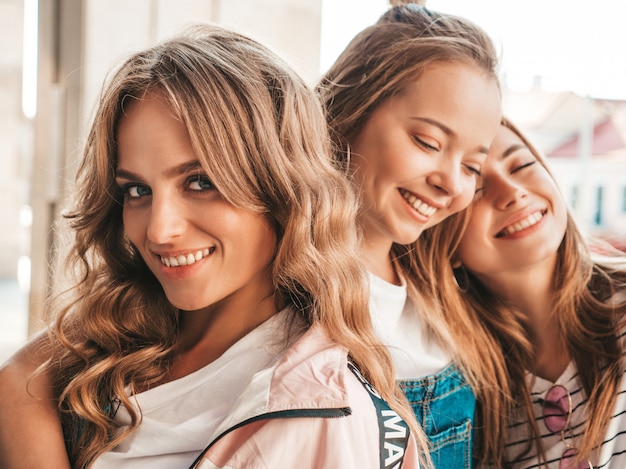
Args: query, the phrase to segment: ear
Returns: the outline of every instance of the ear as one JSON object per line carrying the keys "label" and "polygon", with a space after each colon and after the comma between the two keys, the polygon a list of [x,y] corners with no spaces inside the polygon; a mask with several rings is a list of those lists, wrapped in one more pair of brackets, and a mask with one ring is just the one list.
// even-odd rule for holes
{"label": "ear", "polygon": [[457,269],[462,267],[463,265],[460,259],[455,255],[454,255],[451,260],[451,265],[453,269]]}

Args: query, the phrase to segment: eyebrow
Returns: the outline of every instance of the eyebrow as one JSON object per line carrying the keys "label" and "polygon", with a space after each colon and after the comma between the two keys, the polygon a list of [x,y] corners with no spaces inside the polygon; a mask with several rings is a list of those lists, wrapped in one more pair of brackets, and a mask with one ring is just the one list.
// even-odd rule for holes
{"label": "eyebrow", "polygon": [[[456,134],[452,129],[451,129],[442,123],[436,120],[430,118],[424,117],[411,117],[412,121],[413,120],[421,121],[439,128],[442,132],[448,136]],[[483,153],[486,155],[489,151],[488,147],[483,146],[478,148],[478,153]]]}
{"label": "eyebrow", "polygon": [[505,150],[502,154],[501,159],[504,159],[519,150],[522,149],[526,148],[526,146],[521,144],[513,144]]}
{"label": "eyebrow", "polygon": [[[165,171],[165,175],[168,177],[172,177],[186,174],[190,172],[195,171],[201,168],[200,162],[196,160],[196,161],[187,162],[175,167],[170,168]],[[140,176],[132,172],[121,169],[117,169],[115,176],[117,178],[121,178],[131,180],[139,180],[142,178]]]}

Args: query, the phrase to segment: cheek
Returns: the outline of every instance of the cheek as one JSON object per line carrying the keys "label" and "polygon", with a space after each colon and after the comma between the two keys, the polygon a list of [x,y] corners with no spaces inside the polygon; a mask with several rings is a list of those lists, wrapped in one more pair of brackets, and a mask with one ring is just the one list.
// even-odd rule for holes
{"label": "cheek", "polygon": [[566,231],[567,225],[567,208],[564,200],[562,197],[558,197],[554,207],[555,217],[557,225],[556,231],[560,233],[564,236]]}
{"label": "cheek", "polygon": [[476,181],[473,177],[472,180],[464,182],[462,193],[454,198],[449,207],[451,214],[458,212],[467,208],[471,204],[473,200],[475,195],[476,185]]}
{"label": "cheek", "polygon": [[258,235],[254,241],[254,249],[256,256],[260,258],[262,263],[264,264],[271,261],[276,253],[277,245],[277,236],[276,231],[271,223],[265,220],[258,224]]}
{"label": "cheek", "polygon": [[457,251],[459,260],[470,270],[476,270],[477,262],[480,263],[480,259],[484,257],[486,253],[485,246],[483,241],[487,235],[487,230],[481,219],[480,213],[473,211],[471,219],[465,230]]}
{"label": "cheek", "polygon": [[248,257],[244,262],[250,263],[257,262],[264,264],[274,256],[277,242],[277,237],[273,222],[264,217],[251,213],[246,213],[235,209],[227,210],[223,211],[220,219],[219,228],[219,232],[215,230],[217,225],[205,226],[205,230],[225,242],[231,243],[233,248],[243,257],[244,252]]}
{"label": "cheek", "polygon": [[139,234],[141,231],[142,218],[138,214],[130,211],[124,208],[122,217],[123,225],[124,232],[131,243],[136,246],[140,245],[139,240]]}

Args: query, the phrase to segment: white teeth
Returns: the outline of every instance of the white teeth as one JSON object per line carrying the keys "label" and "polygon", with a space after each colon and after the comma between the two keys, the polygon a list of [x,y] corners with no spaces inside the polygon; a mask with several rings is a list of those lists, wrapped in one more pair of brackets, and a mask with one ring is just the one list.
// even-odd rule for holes
{"label": "white teeth", "polygon": [[530,215],[526,218],[512,225],[507,227],[502,231],[502,235],[509,235],[523,230],[539,222],[543,217],[543,213],[539,211],[534,213]]}
{"label": "white teeth", "polygon": [[405,200],[417,211],[421,214],[430,217],[438,210],[434,207],[430,206],[410,192],[400,189],[400,193]]}
{"label": "white teeth", "polygon": [[165,257],[160,256],[161,262],[168,267],[174,267],[190,265],[195,263],[207,256],[214,251],[214,247],[210,249],[206,248],[205,249],[196,251],[195,253],[191,253],[184,255]]}

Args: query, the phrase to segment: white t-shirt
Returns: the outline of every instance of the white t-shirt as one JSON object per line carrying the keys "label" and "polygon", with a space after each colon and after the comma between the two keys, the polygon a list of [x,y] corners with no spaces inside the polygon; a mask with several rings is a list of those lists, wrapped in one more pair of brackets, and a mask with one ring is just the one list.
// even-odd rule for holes
{"label": "white t-shirt", "polygon": [[[208,444],[216,437],[214,433],[228,414],[233,404],[257,372],[269,367],[279,359],[285,349],[285,335],[289,328],[285,322],[289,315],[284,309],[256,328],[233,345],[220,357],[202,369],[176,380],[161,385],[136,395],[137,406],[141,409],[142,419],[138,429],[113,450],[104,454],[97,459],[93,467],[97,469],[110,468],[136,468],[167,469],[188,467]],[[127,410],[121,406],[115,416],[115,421],[128,425],[130,421]]]}
{"label": "white t-shirt", "polygon": [[436,373],[448,365],[452,359],[450,355],[442,349],[438,343],[430,339],[425,332],[418,312],[412,301],[408,296],[406,282],[402,278],[402,285],[394,285],[374,275],[369,272],[370,292],[370,298],[369,305],[374,329],[378,337],[388,348],[396,369],[396,379],[401,380],[412,380]]}

